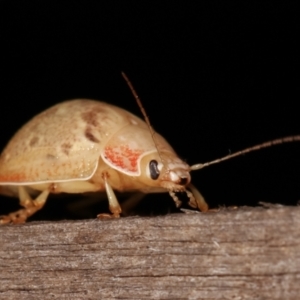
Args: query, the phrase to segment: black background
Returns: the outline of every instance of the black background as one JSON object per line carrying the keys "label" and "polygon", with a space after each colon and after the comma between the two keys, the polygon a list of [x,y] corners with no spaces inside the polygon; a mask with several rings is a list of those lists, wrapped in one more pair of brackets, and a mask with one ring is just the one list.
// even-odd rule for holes
{"label": "black background", "polygon": [[[66,2],[60,1],[0,1],[1,69],[1,135],[0,144],[1,150],[16,130],[37,113],[56,103],[73,98],[88,98],[108,101],[141,116],[140,110],[119,72],[125,71],[134,85],[146,109],[154,128],[166,138],[182,158],[186,159],[189,164],[208,161],[261,142],[276,138],[300,133],[299,118],[299,35],[296,8],[287,3],[230,1],[202,1],[197,4],[154,4],[150,2],[137,2],[133,5],[115,2],[110,5],[103,1]],[[211,207],[222,205],[255,205],[260,201],[296,205],[300,197],[299,175],[300,171],[299,142],[260,151],[193,173],[193,181],[206,198]],[[173,204],[169,197],[154,195],[144,202],[144,212],[159,213],[173,210]],[[6,203],[10,204],[12,200],[3,198],[0,213]],[[54,209],[59,210],[62,202]]]}

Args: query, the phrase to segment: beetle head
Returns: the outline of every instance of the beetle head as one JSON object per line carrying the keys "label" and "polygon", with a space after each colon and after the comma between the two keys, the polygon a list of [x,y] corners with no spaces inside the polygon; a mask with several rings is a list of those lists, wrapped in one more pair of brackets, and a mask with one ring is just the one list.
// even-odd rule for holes
{"label": "beetle head", "polygon": [[160,151],[159,153],[155,151],[144,156],[141,162],[141,175],[148,185],[159,187],[171,191],[185,191],[185,187],[190,183],[191,177],[189,172],[190,168],[187,164],[177,157],[177,155],[172,151]]}

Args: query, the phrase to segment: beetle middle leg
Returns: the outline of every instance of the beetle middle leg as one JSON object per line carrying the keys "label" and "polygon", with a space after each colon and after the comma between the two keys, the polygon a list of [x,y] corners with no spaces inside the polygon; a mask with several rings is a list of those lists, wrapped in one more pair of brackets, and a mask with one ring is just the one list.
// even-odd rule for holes
{"label": "beetle middle leg", "polygon": [[127,216],[131,214],[130,213],[137,205],[146,195],[145,193],[139,192],[135,192],[128,198],[123,202],[122,203],[122,214],[123,216]]}
{"label": "beetle middle leg", "polygon": [[105,184],[105,188],[109,203],[109,209],[112,214],[98,214],[97,217],[100,218],[119,218],[122,211],[122,210],[115,194],[112,188],[108,182],[107,179],[107,175],[105,174],[103,174],[103,179]]}
{"label": "beetle middle leg", "polygon": [[27,219],[27,218],[31,216],[39,210],[45,205],[47,198],[50,192],[47,188],[37,196],[37,198],[33,200],[30,196],[26,190],[27,189],[23,186],[19,186],[18,188],[20,204],[23,208],[16,211],[7,215],[3,216],[0,217],[0,224],[15,223],[15,224],[20,223],[24,223]]}

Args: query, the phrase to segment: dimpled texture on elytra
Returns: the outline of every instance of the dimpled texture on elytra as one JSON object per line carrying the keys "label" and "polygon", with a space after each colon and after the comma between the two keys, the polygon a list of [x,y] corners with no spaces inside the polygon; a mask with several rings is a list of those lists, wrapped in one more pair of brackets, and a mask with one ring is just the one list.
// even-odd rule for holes
{"label": "dimpled texture on elytra", "polygon": [[18,131],[11,140],[1,155],[0,160],[0,182],[7,183],[36,182],[59,181],[77,179],[83,179],[92,176],[97,166],[99,157],[110,138],[119,130],[130,123],[140,127],[146,127],[143,121],[132,114],[122,109],[103,102],[81,99],[77,100],[67,101],[56,105],[41,113],[33,118]]}

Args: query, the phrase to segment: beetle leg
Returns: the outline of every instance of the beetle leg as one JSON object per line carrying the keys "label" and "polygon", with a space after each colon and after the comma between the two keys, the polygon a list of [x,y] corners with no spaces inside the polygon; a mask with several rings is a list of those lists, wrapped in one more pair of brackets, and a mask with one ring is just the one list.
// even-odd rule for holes
{"label": "beetle leg", "polygon": [[106,193],[108,198],[109,204],[109,209],[112,214],[98,214],[97,217],[100,218],[116,218],[120,217],[122,210],[114,192],[112,188],[108,182],[107,181],[107,177],[105,174],[103,177],[105,185]]}
{"label": "beetle leg", "polygon": [[18,189],[19,193],[20,205],[25,207],[17,211],[4,216],[0,216],[0,224],[15,223],[15,224],[20,223],[24,223],[27,219],[29,217],[42,208],[46,202],[47,198],[49,194],[49,190],[47,189],[42,192],[35,200],[32,200],[30,196],[27,192],[25,187],[23,186],[19,186]]}
{"label": "beetle leg", "polygon": [[169,191],[170,196],[171,196],[174,201],[177,208],[181,206],[182,202],[183,201],[180,201],[178,197],[176,195],[174,191]]}
{"label": "beetle leg", "polygon": [[186,190],[187,195],[189,199],[189,205],[194,208],[198,208],[200,211],[204,212],[208,211],[208,206],[204,198],[198,190],[190,183],[188,186],[188,187],[191,191]]}
{"label": "beetle leg", "polygon": [[122,215],[124,216],[128,216],[135,206],[140,202],[142,198],[144,198],[146,194],[145,194],[141,192],[137,192],[133,194],[127,199],[123,202],[122,203]]}

